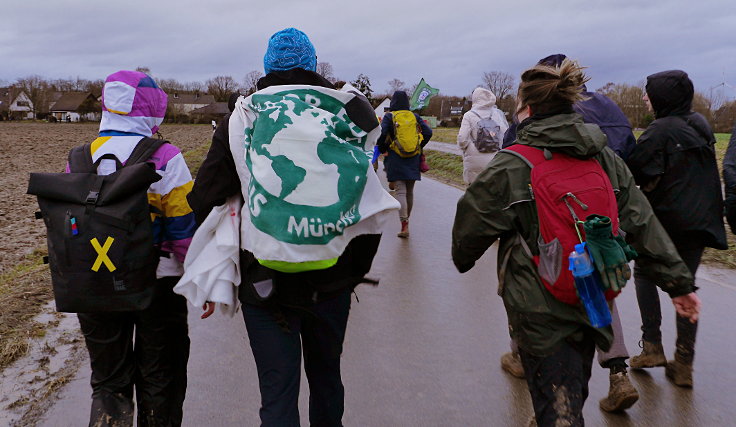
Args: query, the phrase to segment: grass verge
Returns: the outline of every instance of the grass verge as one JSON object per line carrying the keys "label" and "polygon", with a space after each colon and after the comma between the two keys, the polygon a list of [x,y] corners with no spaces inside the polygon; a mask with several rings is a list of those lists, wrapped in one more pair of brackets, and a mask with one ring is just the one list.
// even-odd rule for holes
{"label": "grass verge", "polygon": [[463,168],[462,160],[460,156],[443,152],[430,150],[426,150],[424,153],[430,169],[425,175],[445,183],[461,189],[465,189],[465,185],[462,178]]}
{"label": "grass verge", "polygon": [[28,352],[28,338],[43,336],[44,330],[32,319],[40,312],[42,307],[53,297],[52,293],[48,266],[43,264],[42,259],[46,253],[45,249],[37,249],[26,257],[16,266],[0,276],[0,304],[3,308],[0,312],[0,371]]}

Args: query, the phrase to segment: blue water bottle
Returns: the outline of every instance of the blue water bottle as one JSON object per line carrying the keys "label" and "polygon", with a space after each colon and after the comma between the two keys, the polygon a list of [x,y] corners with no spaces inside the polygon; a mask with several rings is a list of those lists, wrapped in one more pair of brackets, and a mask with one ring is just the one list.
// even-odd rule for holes
{"label": "blue water bottle", "polygon": [[575,250],[569,255],[569,268],[574,276],[575,284],[578,294],[585,308],[590,321],[593,326],[597,328],[608,326],[611,322],[611,314],[601,286],[595,274],[595,268],[588,253],[585,249],[585,243],[575,244]]}

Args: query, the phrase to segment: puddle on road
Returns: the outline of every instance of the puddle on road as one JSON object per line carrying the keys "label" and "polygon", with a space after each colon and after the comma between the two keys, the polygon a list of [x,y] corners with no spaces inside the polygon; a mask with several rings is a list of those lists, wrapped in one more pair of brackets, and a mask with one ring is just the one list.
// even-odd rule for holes
{"label": "puddle on road", "polygon": [[52,302],[45,306],[42,313],[34,319],[45,331],[45,336],[31,340],[28,354],[15,362],[0,372],[0,425],[17,426],[35,425],[35,423],[56,398],[56,392],[74,377],[83,359],[84,342],[75,315],[66,313],[56,313]]}

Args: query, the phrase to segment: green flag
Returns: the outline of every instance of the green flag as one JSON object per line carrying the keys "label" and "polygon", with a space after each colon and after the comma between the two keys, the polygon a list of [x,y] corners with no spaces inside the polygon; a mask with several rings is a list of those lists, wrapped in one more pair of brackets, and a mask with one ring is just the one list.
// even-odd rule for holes
{"label": "green flag", "polygon": [[429,105],[429,102],[431,98],[439,93],[439,89],[433,88],[426,83],[422,77],[420,82],[416,88],[411,98],[410,103],[410,110],[418,110],[425,107]]}

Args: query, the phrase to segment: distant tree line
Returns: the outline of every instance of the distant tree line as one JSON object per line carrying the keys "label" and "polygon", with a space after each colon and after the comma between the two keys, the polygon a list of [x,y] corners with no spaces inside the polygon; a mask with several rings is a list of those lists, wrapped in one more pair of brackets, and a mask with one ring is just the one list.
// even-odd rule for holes
{"label": "distant tree line", "polygon": [[[105,81],[76,78],[60,79],[46,79],[36,74],[16,79],[10,86],[23,90],[31,101],[34,116],[41,119],[47,114],[55,93],[74,91],[89,92],[99,97]],[[219,75],[205,81],[182,82],[172,78],[156,78],[158,85],[168,93],[193,93],[210,94],[219,102],[226,102],[233,92],[248,96],[256,91],[258,81],[264,74],[256,69],[247,73],[239,80],[231,76]],[[634,128],[645,128],[654,118],[642,99],[644,82],[635,85],[610,82],[596,90],[614,101],[622,110]],[[693,103],[693,110],[703,114],[716,132],[730,132],[736,118],[736,101],[726,99],[722,91],[711,91],[707,94],[697,91]],[[502,71],[483,72],[478,86],[490,89],[496,96],[496,104],[510,119],[516,109],[516,80],[513,75]],[[466,112],[471,106],[470,94],[463,96],[449,96],[441,93],[432,99],[428,106],[421,110],[419,114],[437,117],[448,125],[459,125],[460,112]],[[404,90],[411,96],[419,82],[409,84],[397,78],[387,81],[388,91],[383,93],[374,92],[369,76],[361,73],[350,83],[364,94],[375,107],[384,99],[391,96],[395,91]],[[318,62],[316,71],[333,83],[340,81],[329,62]],[[149,67],[138,67],[136,70],[151,74]]]}

